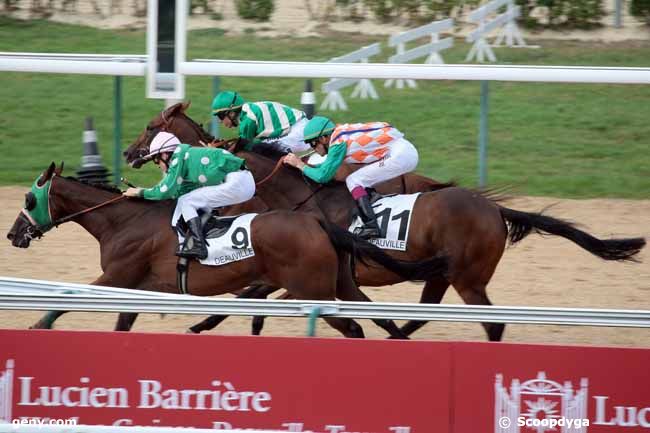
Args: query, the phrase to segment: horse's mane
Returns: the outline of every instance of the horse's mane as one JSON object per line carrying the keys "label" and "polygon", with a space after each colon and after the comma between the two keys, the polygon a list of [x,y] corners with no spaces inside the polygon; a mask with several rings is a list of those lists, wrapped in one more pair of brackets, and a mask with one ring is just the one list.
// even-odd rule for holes
{"label": "horse's mane", "polygon": [[205,130],[202,125],[197,122],[189,116],[183,112],[180,113],[197,129],[197,130],[202,132],[204,136],[203,138],[205,138],[209,140],[210,141],[214,141],[215,137]]}
{"label": "horse's mane", "polygon": [[113,193],[122,194],[122,191],[118,188],[109,184],[103,184],[89,181],[84,179],[80,179],[72,176],[64,176],[65,179],[77,182],[92,187]]}
{"label": "horse's mane", "polygon": [[251,151],[255,153],[270,159],[276,161],[288,154],[288,152],[279,150],[274,148],[270,146],[265,146],[262,144],[253,147]]}

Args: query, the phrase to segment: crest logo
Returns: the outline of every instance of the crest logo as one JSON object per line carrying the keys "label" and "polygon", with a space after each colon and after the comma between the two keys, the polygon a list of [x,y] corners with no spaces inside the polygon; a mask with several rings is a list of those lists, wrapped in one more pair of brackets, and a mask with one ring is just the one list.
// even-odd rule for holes
{"label": "crest logo", "polygon": [[[539,420],[582,419],[587,418],[587,392],[588,382],[586,378],[580,379],[580,388],[574,390],[572,383],[567,380],[562,386],[557,382],[547,379],[545,372],[539,372],[536,378],[520,383],[519,379],[512,379],[509,390],[503,383],[503,374],[497,374],[495,380],[495,433],[514,433],[527,432],[544,433],[551,430],[558,431],[553,427],[549,427],[548,423],[543,423],[533,427],[525,426],[521,429],[518,420]],[[561,433],[586,433],[588,427],[581,425],[561,425]],[[504,418],[509,418],[509,423],[498,422]]]}
{"label": "crest logo", "polygon": [[13,402],[12,395],[14,362],[13,358],[6,361],[6,368],[4,371],[0,371],[0,423],[12,423],[12,408]]}

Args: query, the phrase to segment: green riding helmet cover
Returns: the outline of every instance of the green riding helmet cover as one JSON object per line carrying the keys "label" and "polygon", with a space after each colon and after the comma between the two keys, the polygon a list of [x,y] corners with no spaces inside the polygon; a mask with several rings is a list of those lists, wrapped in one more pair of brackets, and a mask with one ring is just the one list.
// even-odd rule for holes
{"label": "green riding helmet cover", "polygon": [[223,91],[218,94],[214,97],[212,104],[212,112],[214,116],[221,112],[225,112],[235,110],[241,107],[246,101],[236,92],[232,91]]}
{"label": "green riding helmet cover", "polygon": [[334,122],[327,118],[322,116],[314,116],[307,124],[304,129],[304,141],[309,141],[325,135],[330,135],[334,131],[335,127]]}

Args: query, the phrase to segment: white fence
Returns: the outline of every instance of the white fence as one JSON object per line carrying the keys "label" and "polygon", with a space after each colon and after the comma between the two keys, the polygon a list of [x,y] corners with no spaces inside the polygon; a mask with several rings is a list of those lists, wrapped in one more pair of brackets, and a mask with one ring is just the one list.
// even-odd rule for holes
{"label": "white fence", "polygon": [[45,53],[24,53],[0,52],[0,71],[17,72],[33,72],[98,75],[129,76],[145,76],[147,59],[145,55],[115,55],[81,54]]}
{"label": "white fence", "polygon": [[[210,62],[193,61],[180,63],[180,73],[192,76],[223,76],[305,78],[410,79],[491,81],[588,83],[629,84],[650,84],[650,68],[616,67],[596,67],[481,65],[465,65],[353,63],[294,62],[214,60]],[[0,71],[15,72],[38,72],[144,76],[146,67],[144,63],[113,61],[38,60],[27,57],[13,57],[0,54]]]}
{"label": "white fence", "polygon": [[[306,317],[316,313],[321,316],[367,319],[382,318],[396,320],[448,321],[600,326],[631,327],[650,328],[650,311],[642,310],[592,309],[500,306],[442,305],[399,303],[277,300],[259,300],[215,298],[168,294],[154,297],[151,292],[131,291],[127,294],[123,289],[116,289],[115,294],[110,294],[111,288],[80,285],[69,285],[43,281],[0,278],[0,310],[50,310],[104,312],[131,312],[208,315],[213,314],[240,315],[248,316],[259,315],[282,317]],[[80,288],[103,291],[103,293],[91,294],[82,291],[75,294]],[[16,293],[23,280],[27,283],[23,293]],[[56,287],[55,293],[46,293],[48,285]],[[36,292],[32,289],[38,284],[42,285]]]}
{"label": "white fence", "polygon": [[[359,97],[366,100],[369,97],[373,99],[378,99],[378,96],[370,80],[364,78],[360,79],[340,78],[333,78],[326,82],[322,86],[322,91],[327,94],[320,108],[335,111],[339,109],[344,110],[348,108],[342,96],[339,91],[346,87],[356,84],[351,97]],[[381,50],[380,43],[375,43],[345,55],[331,59],[329,62],[338,63],[351,63],[355,62],[368,63],[368,59],[380,53]]]}
{"label": "white fence", "polygon": [[[397,64],[409,62],[417,58],[427,56],[424,62],[426,64],[441,64],[445,63],[438,52],[453,46],[453,37],[448,37],[441,40],[438,35],[443,32],[448,32],[452,30],[453,26],[453,19],[440,20],[390,37],[388,43],[389,47],[396,47],[396,54],[390,57],[388,61],[393,64]],[[398,89],[403,88],[405,82],[409,87],[414,88],[416,87],[415,81],[411,79],[406,80],[398,79],[396,80],[390,79],[385,82],[384,87],[391,87],[394,82]],[[430,36],[432,42],[405,51],[405,44],[410,41],[424,37],[425,36]]]}
{"label": "white fence", "polygon": [[650,68],[616,67],[573,67],[561,66],[457,65],[415,64],[388,64],[374,63],[370,64],[340,63],[252,61],[236,61],[224,60],[207,63],[201,62],[185,62],[181,64],[181,72],[186,75],[207,76],[272,77],[295,78],[328,78],[409,79],[446,80],[541,82],[587,83],[632,84],[650,84]]}
{"label": "white fence", "polygon": [[[478,23],[478,28],[469,34],[466,39],[468,43],[474,43],[466,59],[468,62],[475,58],[480,62],[484,61],[486,57],[490,62],[495,62],[496,58],[486,39],[487,35],[497,29],[501,30],[494,45],[499,45],[505,38],[506,46],[527,46],[516,24],[516,20],[520,15],[520,7],[515,5],[513,0],[493,0],[470,13],[468,17],[470,21]],[[496,12],[505,5],[507,8],[506,12],[496,16],[492,19],[488,20],[488,16]]]}

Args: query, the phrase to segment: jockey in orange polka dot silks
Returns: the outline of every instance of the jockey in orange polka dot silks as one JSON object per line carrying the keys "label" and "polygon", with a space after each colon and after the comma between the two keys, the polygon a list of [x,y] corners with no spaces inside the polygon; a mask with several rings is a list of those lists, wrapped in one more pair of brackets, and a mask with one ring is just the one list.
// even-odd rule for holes
{"label": "jockey in orange polka dot silks", "polygon": [[159,132],[152,140],[147,158],[154,161],[165,175],[157,185],[150,188],[130,188],[123,194],[130,197],[141,197],[148,200],[178,199],[172,219],[172,226],[176,227],[181,215],[187,223],[189,231],[185,244],[181,246],[176,254],[182,257],[205,259],[208,255],[198,210],[209,212],[215,208],[241,203],[253,198],[255,191],[255,182],[251,172],[245,168],[244,160],[233,155],[228,151],[218,148],[192,147],[187,144],[181,144],[177,137],[167,132]]}
{"label": "jockey in orange polka dot silks", "polygon": [[319,183],[326,183],[332,179],[342,162],[366,164],[346,178],[346,185],[357,203],[364,225],[358,234],[366,239],[380,236],[380,230],[372,207],[366,189],[380,183],[416,169],[419,157],[417,151],[401,132],[386,122],[373,122],[335,125],[330,119],[320,116],[315,116],[306,125],[304,131],[304,140],[321,156],[327,155],[324,162],[316,166],[308,166],[295,155],[289,154],[285,159],[285,163],[301,169],[306,176]]}

